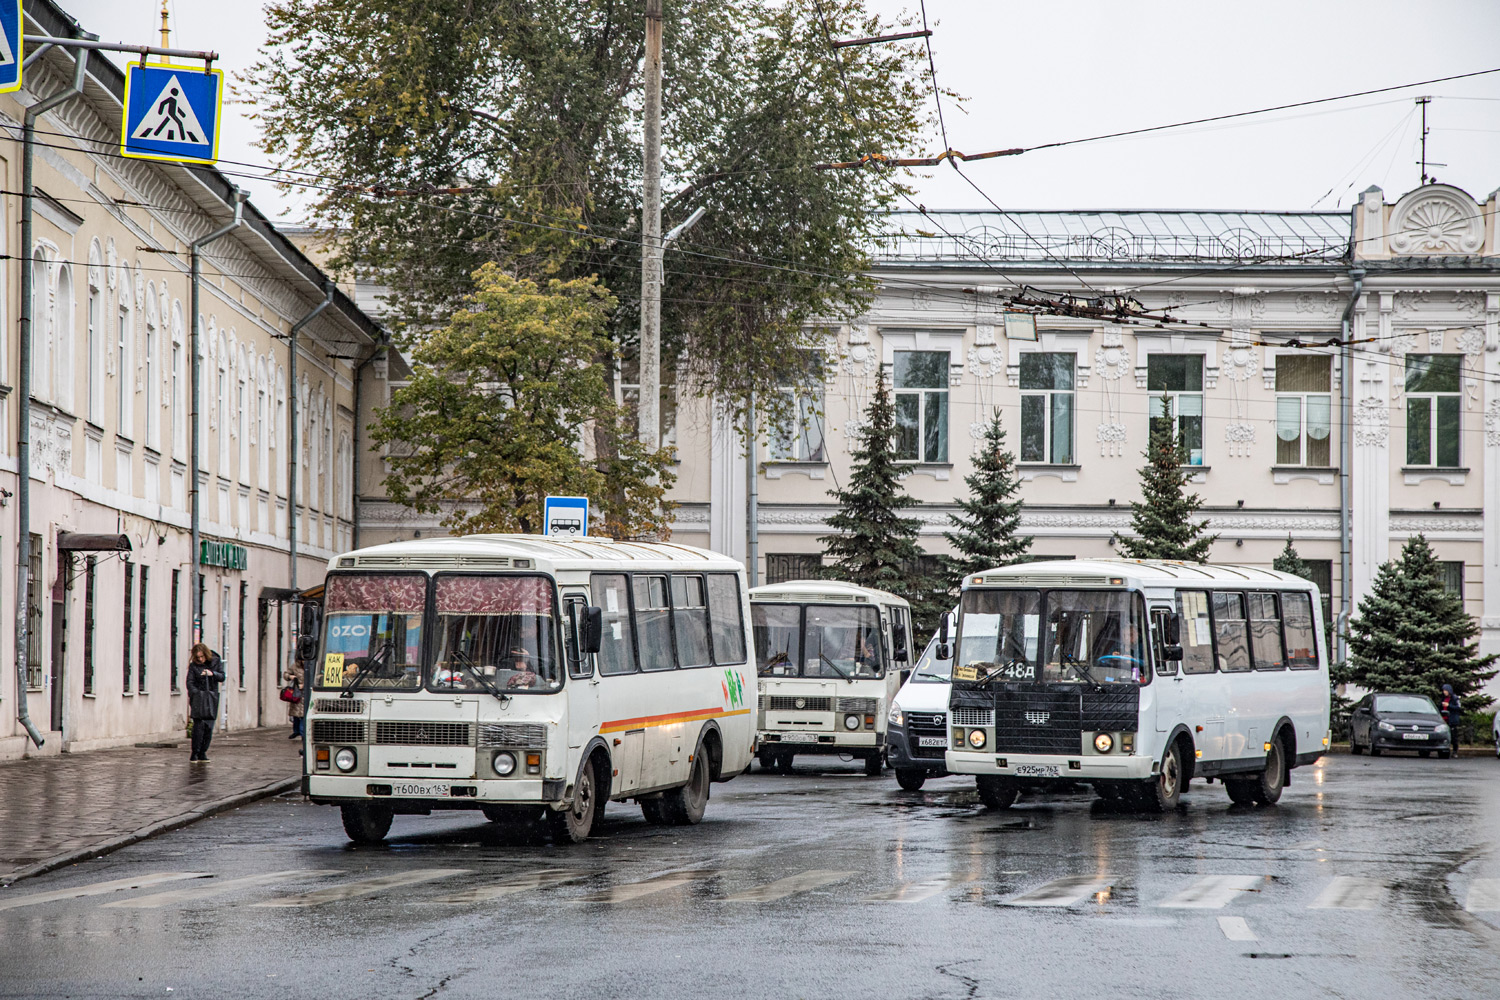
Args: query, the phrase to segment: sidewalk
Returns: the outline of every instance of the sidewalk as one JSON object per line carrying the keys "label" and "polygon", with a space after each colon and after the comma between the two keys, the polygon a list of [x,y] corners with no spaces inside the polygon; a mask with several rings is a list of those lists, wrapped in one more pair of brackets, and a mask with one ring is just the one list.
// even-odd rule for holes
{"label": "sidewalk", "polygon": [[288,739],[289,730],[284,727],[215,734],[207,764],[189,764],[189,743],[184,736],[173,749],[154,745],[31,758],[0,763],[0,885],[109,851],[224,809],[296,787],[300,774],[299,742]]}

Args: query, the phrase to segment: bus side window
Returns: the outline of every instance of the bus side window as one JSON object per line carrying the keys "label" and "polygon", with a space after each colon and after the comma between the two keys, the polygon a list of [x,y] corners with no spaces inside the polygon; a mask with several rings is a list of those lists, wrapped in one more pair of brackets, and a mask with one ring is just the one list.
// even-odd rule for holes
{"label": "bus side window", "polygon": [[711,665],[709,614],[704,578],[697,575],[673,574],[671,578],[671,601],[673,609],[673,632],[676,640],[677,662],[682,668]]}
{"label": "bus side window", "polygon": [[1282,604],[1284,635],[1288,666],[1292,669],[1317,669],[1318,659],[1311,600],[1307,593],[1288,592],[1282,594]]}
{"label": "bus side window", "polygon": [[596,574],[591,577],[591,586],[594,604],[601,608],[603,621],[601,647],[596,657],[601,676],[628,674],[636,671],[635,631],[630,606],[628,578],[622,574]]}
{"label": "bus side window", "polygon": [[1262,592],[1248,594],[1252,651],[1255,671],[1284,670],[1285,663],[1282,645],[1281,624],[1275,594]]}
{"label": "bus side window", "polygon": [[564,596],[564,646],[569,677],[580,679],[590,677],[593,672],[591,658],[581,652],[580,638],[582,634],[584,612],[588,601],[583,595],[569,594]]}
{"label": "bus side window", "polygon": [[707,576],[708,599],[712,632],[712,642],[715,662],[721,665],[742,664],[746,662],[746,649],[743,616],[738,578],[734,573],[714,573]]}
{"label": "bus side window", "polygon": [[1219,670],[1226,672],[1244,672],[1251,670],[1251,657],[1247,619],[1242,593],[1234,591],[1215,591],[1212,596],[1214,621],[1216,630]]}
{"label": "bus side window", "polygon": [[633,579],[634,589],[633,593],[641,666],[644,671],[674,670],[676,663],[672,631],[671,614],[666,576],[657,575],[635,575]]}
{"label": "bus side window", "polygon": [[1177,592],[1177,605],[1181,623],[1183,656],[1182,665],[1184,674],[1206,674],[1215,672],[1215,665],[1209,595],[1203,591],[1185,591]]}

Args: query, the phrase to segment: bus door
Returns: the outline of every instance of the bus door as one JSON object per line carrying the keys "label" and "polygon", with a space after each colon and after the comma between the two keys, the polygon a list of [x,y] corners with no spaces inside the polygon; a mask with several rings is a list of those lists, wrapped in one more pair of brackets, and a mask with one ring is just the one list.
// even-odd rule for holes
{"label": "bus door", "polygon": [[1181,637],[1175,634],[1177,618],[1175,609],[1170,604],[1153,602],[1150,608],[1150,634],[1157,678],[1151,688],[1155,711],[1155,729],[1159,732],[1167,732],[1182,718],[1184,707],[1184,678],[1181,659],[1167,659],[1167,649],[1180,650],[1182,646],[1169,640]]}
{"label": "bus door", "polygon": [[598,675],[595,662],[595,654],[583,653],[580,640],[586,609],[591,603],[587,591],[565,591],[562,597],[564,648],[568,672],[566,692],[568,743],[570,749],[579,749],[598,731],[599,717]]}

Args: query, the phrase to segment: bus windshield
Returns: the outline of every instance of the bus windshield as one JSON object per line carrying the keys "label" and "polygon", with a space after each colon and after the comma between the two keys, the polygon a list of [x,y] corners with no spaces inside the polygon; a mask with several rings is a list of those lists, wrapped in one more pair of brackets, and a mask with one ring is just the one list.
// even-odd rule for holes
{"label": "bus windshield", "polygon": [[752,604],[752,618],[759,675],[852,680],[882,678],[886,669],[882,652],[880,617],[877,607],[780,604],[757,602]]}
{"label": "bus windshield", "polygon": [[553,595],[550,579],[545,576],[440,574],[435,585],[438,649],[428,682],[432,690],[543,693],[559,690],[563,675],[554,644]]}
{"label": "bus windshield", "polygon": [[1125,591],[1063,590],[1048,591],[983,589],[966,591],[962,598],[955,680],[980,682],[1005,681],[1099,685],[1149,682],[1139,602]]}
{"label": "bus windshield", "polygon": [[413,689],[421,687],[422,624],[426,597],[426,577],[421,574],[342,574],[329,577],[325,593],[325,627],[324,660],[314,677],[316,687],[328,689]]}

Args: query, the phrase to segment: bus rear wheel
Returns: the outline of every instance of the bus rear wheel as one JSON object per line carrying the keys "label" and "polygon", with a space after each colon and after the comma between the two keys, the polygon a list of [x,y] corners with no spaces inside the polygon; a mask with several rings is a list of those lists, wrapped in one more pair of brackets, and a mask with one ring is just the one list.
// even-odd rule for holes
{"label": "bus rear wheel", "polygon": [[1286,756],[1285,745],[1278,736],[1272,739],[1266,757],[1265,767],[1258,777],[1250,779],[1255,801],[1263,805],[1273,805],[1278,801],[1285,786],[1286,772]]}
{"label": "bus rear wheel", "polygon": [[985,807],[995,810],[1008,809],[1017,799],[1020,790],[1013,784],[1000,777],[980,775],[976,777],[976,785],[979,797]]}
{"label": "bus rear wheel", "polygon": [[393,821],[393,812],[389,807],[374,803],[353,803],[340,806],[342,823],[348,837],[356,843],[368,844],[381,842],[388,833]]}
{"label": "bus rear wheel", "polygon": [[548,811],[547,815],[548,825],[554,841],[561,843],[580,843],[587,839],[592,829],[596,812],[597,776],[594,761],[588,760],[581,769],[575,784],[572,800],[565,809]]}
{"label": "bus rear wheel", "polygon": [[927,776],[926,770],[918,768],[897,768],[895,772],[896,780],[901,788],[908,791],[919,791],[923,786]]}
{"label": "bus rear wheel", "polygon": [[1256,802],[1255,793],[1255,779],[1240,777],[1226,777],[1221,780],[1230,799],[1235,805],[1251,805]]}
{"label": "bus rear wheel", "polygon": [[707,755],[700,743],[690,766],[689,780],[685,785],[665,792],[660,800],[662,813],[668,825],[682,826],[698,824],[703,818],[710,795],[711,777]]}

